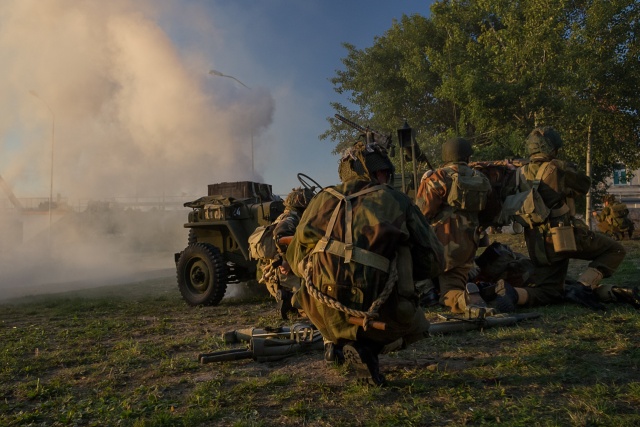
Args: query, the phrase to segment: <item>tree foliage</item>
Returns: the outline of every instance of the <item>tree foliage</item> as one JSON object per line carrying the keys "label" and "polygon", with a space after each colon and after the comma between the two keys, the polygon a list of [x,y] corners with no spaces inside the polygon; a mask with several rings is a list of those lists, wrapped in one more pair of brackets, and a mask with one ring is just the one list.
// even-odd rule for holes
{"label": "tree foliage", "polygon": [[[640,167],[640,119],[638,115],[640,98],[640,53],[638,39],[640,20],[640,4],[635,0],[445,0],[433,3],[430,18],[418,15],[405,16],[382,35],[375,38],[372,47],[360,50],[346,43],[347,55],[343,60],[344,68],[331,80],[337,93],[347,95],[348,104],[333,103],[332,107],[341,115],[380,131],[386,129],[396,130],[405,118],[417,132],[417,141],[426,152],[435,155],[442,139],[451,135],[465,136],[475,142],[478,157],[525,156],[523,141],[532,128],[539,125],[553,125],[563,134],[567,159],[583,164],[586,154],[587,136],[591,136],[595,180],[611,174],[614,163],[621,162],[632,168]],[[329,118],[331,128],[320,137],[336,141],[335,152],[340,151],[355,135],[339,121]]]}

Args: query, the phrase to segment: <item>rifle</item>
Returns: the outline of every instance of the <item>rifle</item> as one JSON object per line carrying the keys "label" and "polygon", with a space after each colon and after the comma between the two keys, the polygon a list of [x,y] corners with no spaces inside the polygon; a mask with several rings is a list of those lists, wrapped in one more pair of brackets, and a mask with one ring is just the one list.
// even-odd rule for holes
{"label": "rifle", "polygon": [[344,117],[338,114],[333,115],[339,120],[353,128],[359,131],[366,136],[366,143],[371,143],[375,142],[379,144],[386,149],[388,149],[393,153],[393,148],[391,135],[385,135],[381,133],[371,129],[367,127],[363,127]]}
{"label": "rifle", "polygon": [[[297,324],[291,328],[285,327],[260,329],[256,328],[242,329],[223,333],[223,339],[226,344],[249,342],[248,348],[239,348],[199,354],[198,359],[201,364],[235,360],[252,359],[259,362],[280,360],[293,355],[310,351],[323,350],[324,342],[320,333],[313,325]],[[487,329],[493,327],[503,327],[512,326],[523,320],[536,319],[540,317],[540,313],[519,313],[517,314],[502,314],[472,319],[455,316],[438,315],[445,321],[430,323],[429,332],[431,336]],[[383,322],[370,320],[367,325],[375,329],[384,330],[387,325]],[[349,323],[363,326],[363,318],[350,317]]]}
{"label": "rifle", "polygon": [[225,343],[249,342],[248,348],[239,348],[199,354],[198,359],[201,364],[224,361],[250,359],[260,362],[280,360],[293,355],[309,351],[322,350],[325,345],[321,334],[313,325],[305,324],[296,324],[292,328],[286,327],[259,329],[255,328],[236,330],[223,334],[223,339]]}
{"label": "rifle", "polygon": [[439,317],[445,321],[431,323],[429,330],[429,335],[440,335],[467,331],[472,330],[482,330],[494,327],[503,327],[515,325],[521,321],[526,320],[536,319],[540,317],[540,313],[531,312],[533,313],[507,313],[470,319],[458,316],[439,315]]}

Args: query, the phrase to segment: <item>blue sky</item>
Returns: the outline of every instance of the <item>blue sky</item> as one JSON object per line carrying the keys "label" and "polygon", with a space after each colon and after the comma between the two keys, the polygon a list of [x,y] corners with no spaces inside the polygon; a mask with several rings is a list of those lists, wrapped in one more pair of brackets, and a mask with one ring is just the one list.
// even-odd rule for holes
{"label": "blue sky", "polygon": [[[267,141],[271,140],[285,142],[277,153],[269,152],[268,142],[255,140],[256,162],[266,182],[273,184],[277,192],[287,192],[295,183],[295,172],[305,172],[324,186],[337,182],[337,156],[330,154],[334,144],[327,140],[320,141],[318,136],[328,128],[326,118],[334,114],[329,105],[333,101],[346,102],[346,98],[334,92],[329,79],[335,75],[335,70],[344,68],[340,60],[347,54],[341,43],[348,42],[359,48],[370,47],[376,35],[382,35],[391,25],[393,19],[400,19],[403,14],[428,14],[431,1],[409,0],[367,0],[345,1],[329,0],[303,1],[285,0],[257,1],[209,1],[215,26],[225,32],[227,44],[214,48],[212,67],[239,79],[249,86],[265,88],[275,97],[275,113],[272,125],[268,129]],[[242,87],[230,80],[216,83],[217,88],[224,83],[233,87],[228,90],[243,91]]]}

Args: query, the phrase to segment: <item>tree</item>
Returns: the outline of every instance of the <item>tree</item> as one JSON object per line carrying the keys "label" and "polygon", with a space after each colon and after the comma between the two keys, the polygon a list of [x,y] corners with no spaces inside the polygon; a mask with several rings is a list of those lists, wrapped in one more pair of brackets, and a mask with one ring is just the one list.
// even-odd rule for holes
{"label": "tree", "polygon": [[[430,18],[416,16],[404,17],[382,36],[375,39],[372,47],[362,50],[346,45],[350,54],[343,61],[347,70],[340,71],[332,81],[338,93],[351,93],[349,100],[358,110],[353,112],[346,106],[338,103],[332,104],[341,114],[376,124],[380,128],[396,128],[400,117],[406,117],[419,132],[419,141],[433,150],[439,138],[453,134],[469,137],[479,148],[477,154],[488,156],[524,155],[524,139],[535,125],[553,125],[563,134],[567,157],[576,162],[584,163],[587,133],[592,136],[597,179],[610,174],[613,163],[621,161],[632,167],[639,166],[638,90],[640,86],[638,32],[640,4],[632,0],[548,0],[526,1],[500,0],[446,0],[433,4]],[[343,141],[339,128],[332,121],[332,128],[320,137]]]}

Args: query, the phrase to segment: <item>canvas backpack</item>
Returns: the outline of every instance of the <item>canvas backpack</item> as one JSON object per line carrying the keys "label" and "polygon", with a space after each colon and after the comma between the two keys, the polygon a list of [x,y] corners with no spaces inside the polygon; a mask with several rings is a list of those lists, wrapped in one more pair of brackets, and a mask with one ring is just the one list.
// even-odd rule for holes
{"label": "canvas backpack", "polygon": [[274,259],[278,253],[277,248],[273,234],[273,232],[277,223],[272,223],[272,224],[257,227],[252,234],[248,238],[250,258],[258,260],[265,259]]}
{"label": "canvas backpack", "polygon": [[[543,175],[549,164],[540,167],[533,182],[532,188],[526,191],[518,192],[512,195],[506,197],[502,207],[501,220],[506,223],[510,220],[514,220],[524,226],[527,226],[532,228],[545,222],[551,212],[538,192],[538,188]],[[523,178],[521,169],[518,169],[516,176],[516,188],[519,188],[519,181]]]}
{"label": "canvas backpack", "polygon": [[447,174],[451,177],[453,181],[447,197],[447,203],[454,208],[461,211],[474,212],[478,212],[484,209],[487,203],[488,194],[491,190],[491,184],[488,178],[480,172],[470,169],[471,174],[461,173],[450,168],[445,168]]}
{"label": "canvas backpack", "polygon": [[613,214],[614,218],[623,218],[629,215],[629,211],[626,204],[622,203],[616,203],[611,207]]}

